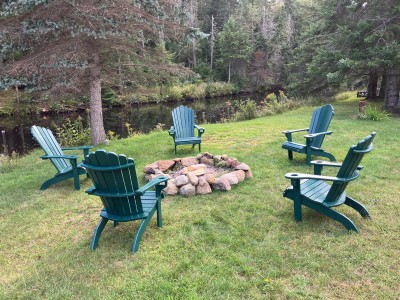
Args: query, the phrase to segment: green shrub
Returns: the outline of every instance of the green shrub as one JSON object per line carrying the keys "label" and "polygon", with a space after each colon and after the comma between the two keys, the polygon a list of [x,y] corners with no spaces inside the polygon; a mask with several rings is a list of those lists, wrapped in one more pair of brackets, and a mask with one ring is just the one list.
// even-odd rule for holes
{"label": "green shrub", "polygon": [[90,127],[85,128],[83,124],[83,120],[80,116],[74,121],[72,121],[68,118],[65,123],[60,126],[52,125],[55,129],[57,137],[57,140],[61,146],[76,146],[81,145],[90,144],[91,136],[91,131]]}
{"label": "green shrub", "polygon": [[234,116],[234,120],[238,121],[249,120],[253,119],[257,117],[257,106],[254,100],[248,99],[245,102],[239,103],[238,108]]}
{"label": "green shrub", "polygon": [[367,105],[364,109],[365,110],[357,115],[357,119],[365,120],[380,121],[386,119],[388,119],[390,115],[387,111],[379,109],[378,110],[376,106],[372,107],[371,105]]}
{"label": "green shrub", "polygon": [[112,89],[108,87],[106,87],[101,89],[101,96],[103,105],[118,105],[120,104],[120,100],[116,92]]}

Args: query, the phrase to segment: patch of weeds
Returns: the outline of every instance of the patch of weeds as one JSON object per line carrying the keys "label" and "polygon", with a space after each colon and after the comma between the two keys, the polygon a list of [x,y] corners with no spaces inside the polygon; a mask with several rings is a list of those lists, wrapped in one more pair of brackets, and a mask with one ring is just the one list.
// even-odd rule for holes
{"label": "patch of weeds", "polygon": [[120,135],[116,134],[114,131],[110,130],[109,129],[106,133],[106,138],[108,141],[112,141],[117,140],[120,138]]}
{"label": "patch of weeds", "polygon": [[18,152],[17,154],[14,150],[11,154],[12,155],[1,154],[0,157],[0,173],[6,172],[13,168],[13,167],[17,166],[19,157]]}
{"label": "patch of weeds", "polygon": [[357,116],[357,119],[364,120],[380,121],[383,120],[388,119],[390,115],[387,111],[379,109],[375,106],[367,105],[364,109],[364,111],[359,113]]}
{"label": "patch of weeds", "polygon": [[234,120],[237,121],[249,120],[254,119],[257,117],[257,106],[254,100],[248,99],[246,101],[238,104],[238,108],[234,116]]}
{"label": "patch of weeds", "polygon": [[131,124],[127,122],[124,125],[127,130],[128,137],[131,137],[136,136],[140,134],[140,132],[136,132],[134,128],[132,128]]}
{"label": "patch of weeds", "polygon": [[83,119],[79,116],[76,120],[72,121],[68,118],[65,123],[59,126],[53,125],[55,129],[57,137],[57,141],[63,146],[76,146],[90,143],[91,133],[91,129],[88,127],[84,127],[83,123]]}
{"label": "patch of weeds", "polygon": [[156,132],[160,132],[164,130],[165,124],[161,123],[159,123],[155,125],[155,127],[152,131]]}

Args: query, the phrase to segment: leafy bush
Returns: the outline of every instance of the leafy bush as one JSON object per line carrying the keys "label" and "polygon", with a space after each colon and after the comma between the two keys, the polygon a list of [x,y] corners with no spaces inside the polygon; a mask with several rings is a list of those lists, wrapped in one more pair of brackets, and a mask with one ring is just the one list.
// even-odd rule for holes
{"label": "leafy bush", "polygon": [[81,145],[90,144],[91,136],[91,130],[89,127],[85,128],[83,124],[83,120],[80,116],[74,121],[72,121],[68,118],[65,123],[60,126],[52,125],[55,129],[57,137],[57,140],[61,146],[76,146]]}
{"label": "leafy bush", "polygon": [[254,100],[248,99],[245,102],[239,103],[238,108],[234,116],[234,120],[238,121],[249,120],[253,119],[257,117],[257,106]]}
{"label": "leafy bush", "polygon": [[101,96],[103,105],[118,105],[120,104],[120,100],[116,92],[112,89],[108,87],[106,87],[101,89]]}
{"label": "leafy bush", "polygon": [[205,89],[206,98],[207,97],[214,97],[232,94],[236,92],[238,92],[237,91],[234,85],[230,83],[220,82],[211,82],[213,83],[208,83]]}
{"label": "leafy bush", "polygon": [[367,105],[364,109],[365,110],[357,115],[357,119],[364,120],[380,121],[388,118],[390,115],[387,111],[379,109],[376,108],[376,106],[372,107],[371,105]]}

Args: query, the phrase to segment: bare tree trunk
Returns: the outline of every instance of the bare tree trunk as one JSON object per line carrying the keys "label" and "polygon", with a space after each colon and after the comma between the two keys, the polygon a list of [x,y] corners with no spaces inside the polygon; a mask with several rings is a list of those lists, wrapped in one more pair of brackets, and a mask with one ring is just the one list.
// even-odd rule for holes
{"label": "bare tree trunk", "polygon": [[230,83],[231,75],[231,65],[229,62],[228,67],[228,83]]}
{"label": "bare tree trunk", "polygon": [[390,111],[396,112],[400,112],[400,98],[399,94],[400,90],[400,69],[398,68],[394,68],[392,69],[388,69],[386,72],[387,77],[385,95],[384,105],[383,108]]}
{"label": "bare tree trunk", "polygon": [[370,70],[369,77],[369,82],[367,90],[367,99],[370,100],[375,100],[377,97],[377,93],[376,95],[377,90],[378,78],[378,74],[376,70]]}
{"label": "bare tree trunk", "polygon": [[214,51],[215,31],[215,27],[214,18],[212,14],[211,19],[211,29],[210,46],[210,67],[212,71],[213,69]]}
{"label": "bare tree trunk", "polygon": [[17,85],[15,85],[16,100],[17,104],[20,104],[20,94],[19,89]]}
{"label": "bare tree trunk", "polygon": [[384,70],[382,76],[381,84],[380,87],[378,97],[382,99],[386,98],[385,97],[386,82],[387,82],[386,70]]}
{"label": "bare tree trunk", "polygon": [[105,132],[104,128],[102,111],[101,88],[101,74],[100,59],[98,51],[94,51],[92,55],[93,55],[93,61],[90,70],[91,81],[90,86],[90,106],[91,128],[91,133],[92,143],[94,146],[105,142]]}

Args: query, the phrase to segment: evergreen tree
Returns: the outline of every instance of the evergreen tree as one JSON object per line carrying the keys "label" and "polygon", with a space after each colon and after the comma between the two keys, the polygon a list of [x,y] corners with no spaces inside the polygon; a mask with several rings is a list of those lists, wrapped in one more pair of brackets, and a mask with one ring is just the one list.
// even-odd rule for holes
{"label": "evergreen tree", "polygon": [[222,30],[218,33],[217,37],[217,41],[218,57],[217,62],[220,68],[227,68],[228,76],[228,82],[230,82],[232,74],[241,69],[245,66],[249,60],[249,56],[251,51],[251,47],[249,45],[249,39],[244,27],[242,26],[231,17],[225,24]]}
{"label": "evergreen tree", "polygon": [[1,53],[4,59],[4,66],[1,72],[0,88],[25,85],[33,90],[44,90],[70,92],[81,90],[90,92],[90,102],[92,141],[94,145],[104,142],[105,136],[102,113],[101,88],[103,77],[102,72],[105,68],[107,59],[115,61],[121,55],[114,55],[117,53],[143,57],[144,46],[154,50],[159,40],[163,40],[165,36],[175,34],[176,25],[169,20],[169,13],[175,9],[174,0],[150,0],[146,1],[102,0],[76,0],[72,1],[58,0],[26,0],[22,1],[3,1],[0,23]]}

